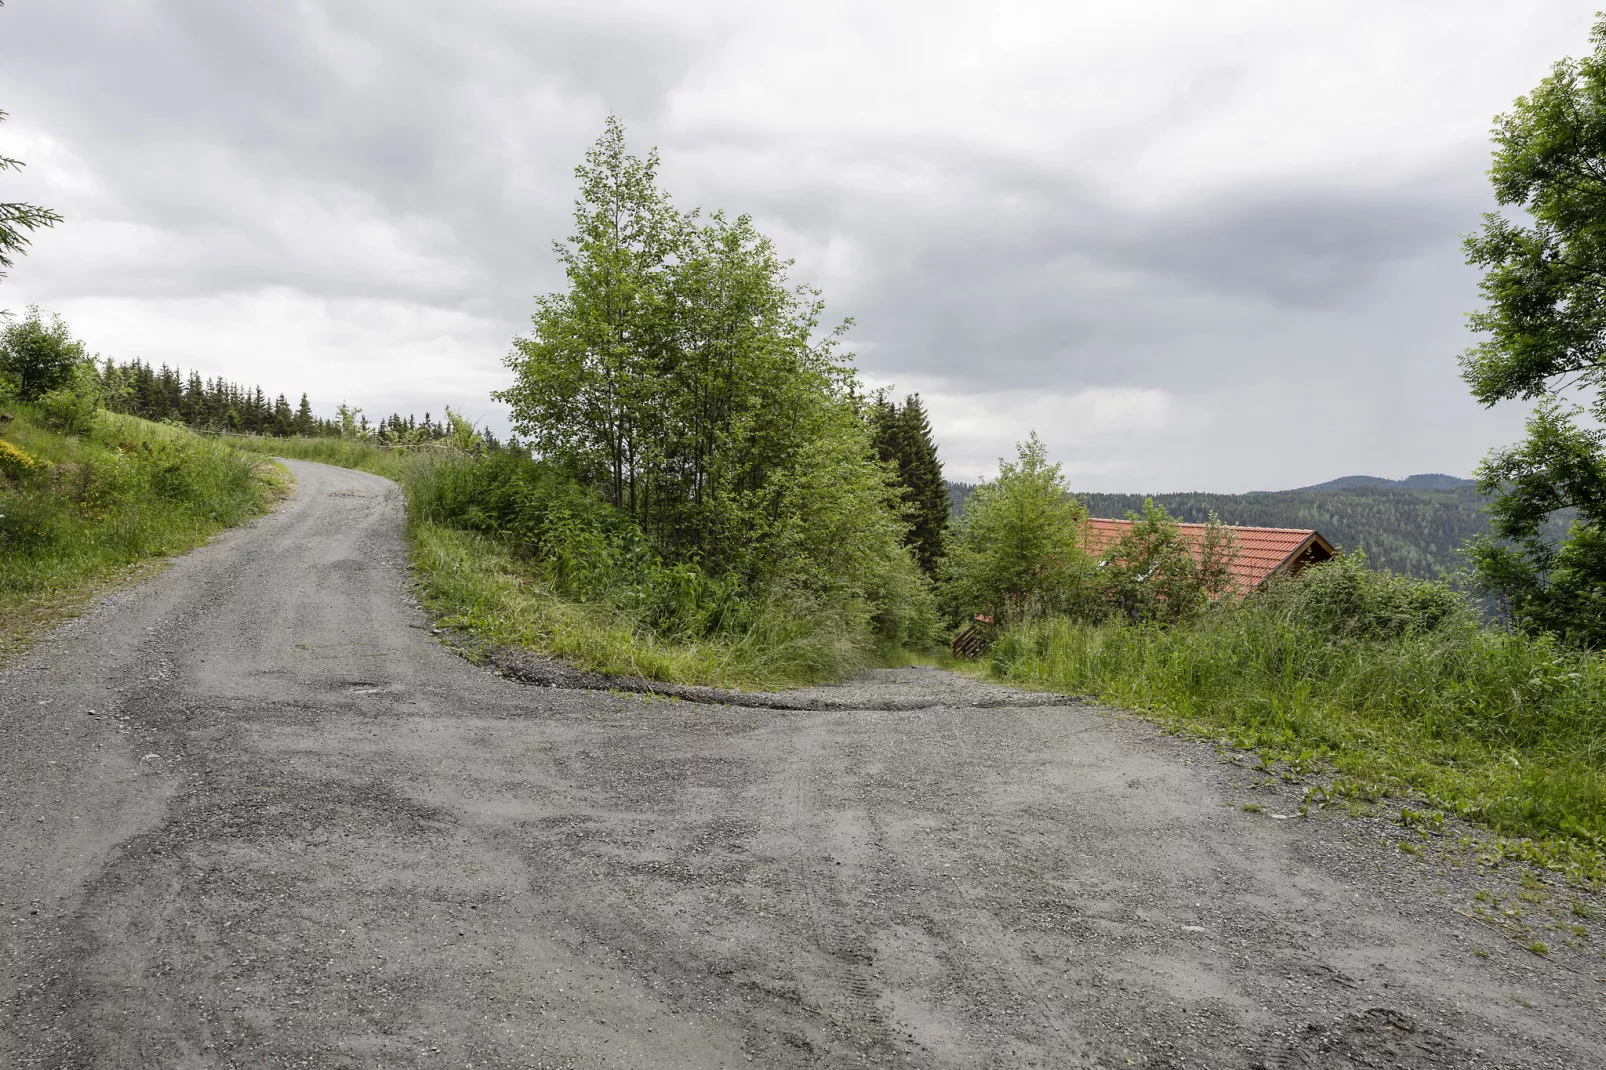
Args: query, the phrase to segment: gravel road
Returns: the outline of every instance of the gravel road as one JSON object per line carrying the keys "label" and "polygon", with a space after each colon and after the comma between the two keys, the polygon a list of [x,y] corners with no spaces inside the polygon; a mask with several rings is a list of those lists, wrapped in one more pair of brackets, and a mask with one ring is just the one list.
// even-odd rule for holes
{"label": "gravel road", "polygon": [[0,676],[0,920],[0,1064],[9,1067],[1495,1067],[1606,1067],[1606,937],[1596,899],[1461,860],[1451,835],[1402,853],[1403,829],[1382,819],[1291,816],[1298,790],[1132,717],[985,686],[928,668],[878,672],[845,688],[722,702],[534,685],[473,666],[447,649],[409,598],[396,488],[372,475],[289,461],[300,489],[278,512],[222,537],[52,635]]}

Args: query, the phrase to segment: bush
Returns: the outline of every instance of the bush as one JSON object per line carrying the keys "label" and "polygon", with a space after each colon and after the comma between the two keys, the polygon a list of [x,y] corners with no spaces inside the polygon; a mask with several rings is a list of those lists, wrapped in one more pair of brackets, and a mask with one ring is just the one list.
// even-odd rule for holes
{"label": "bush", "polygon": [[47,323],[37,306],[29,306],[25,318],[6,323],[0,330],[0,374],[14,382],[17,394],[23,401],[34,401],[53,391],[70,384],[76,368],[87,359],[83,343],[73,339],[65,322],[59,315],[52,315]]}
{"label": "bush", "polygon": [[62,386],[45,393],[37,399],[36,407],[48,427],[66,434],[86,435],[94,428],[95,415],[101,404],[101,393],[98,379],[92,365],[85,363],[77,366]]}
{"label": "bush", "polygon": [[0,475],[19,481],[39,470],[41,464],[25,451],[4,440],[0,440]]}
{"label": "bush", "polygon": [[[842,676],[867,664],[872,648],[931,643],[936,616],[929,588],[906,551],[891,539],[881,561],[826,563],[824,583],[809,571],[819,549],[793,544],[832,521],[818,509],[809,529],[772,533],[768,545],[796,554],[791,560],[750,559],[756,573],[707,571],[696,559],[673,561],[659,556],[631,517],[607,503],[601,494],[577,481],[564,466],[508,451],[494,451],[479,457],[455,457],[412,469],[407,480],[409,517],[415,525],[447,526],[492,536],[541,587],[556,597],[607,609],[628,627],[680,642],[714,640],[750,646],[762,634],[792,651],[785,661],[815,679]],[[857,586],[832,586],[828,577],[856,567]],[[839,540],[837,551],[851,556],[852,540]]]}
{"label": "bush", "polygon": [[1255,597],[1258,611],[1316,630],[1328,636],[1386,641],[1444,631],[1463,631],[1476,627],[1476,616],[1465,597],[1445,582],[1425,580],[1370,568],[1363,552],[1357,551],[1305,570],[1295,579],[1275,579]]}

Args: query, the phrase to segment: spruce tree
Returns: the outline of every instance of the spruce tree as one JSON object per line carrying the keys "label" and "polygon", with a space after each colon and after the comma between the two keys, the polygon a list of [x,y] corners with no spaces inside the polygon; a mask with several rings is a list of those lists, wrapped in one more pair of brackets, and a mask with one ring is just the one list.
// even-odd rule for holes
{"label": "spruce tree", "polygon": [[880,460],[893,466],[910,528],[904,540],[927,575],[935,575],[943,553],[943,542],[950,512],[946,486],[928,418],[918,394],[908,395],[901,407],[881,391],[871,399],[868,416],[874,447]]}
{"label": "spruce tree", "polygon": [[900,465],[902,481],[907,490],[906,499],[911,507],[909,544],[920,566],[929,575],[935,575],[944,551],[944,539],[950,513],[946,484],[929,420],[918,393],[906,398],[898,419],[901,450]]}

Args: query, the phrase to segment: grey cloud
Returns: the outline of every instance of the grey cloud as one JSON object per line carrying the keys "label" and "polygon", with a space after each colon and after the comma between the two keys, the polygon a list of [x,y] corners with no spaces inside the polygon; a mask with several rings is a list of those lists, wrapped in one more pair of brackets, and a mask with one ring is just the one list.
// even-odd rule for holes
{"label": "grey cloud", "polygon": [[[609,110],[624,116],[638,151],[658,143],[678,203],[751,212],[798,246],[800,280],[825,284],[831,315],[853,315],[863,365],[880,378],[949,380],[958,391],[1116,386],[1166,390],[1213,411],[1238,388],[1288,407],[1262,419],[1296,428],[1370,427],[1382,453],[1410,440],[1410,417],[1367,420],[1404,367],[1431,369],[1438,397],[1460,397],[1452,362],[1465,341],[1460,316],[1477,298],[1456,243],[1487,205],[1481,144],[1391,181],[1349,174],[1229,184],[1143,209],[1100,189],[1073,157],[1006,151],[964,129],[947,136],[754,127],[751,118],[685,117],[673,104],[732,45],[734,25],[722,15],[666,8],[631,14],[575,5],[350,3],[317,5],[17,0],[0,11],[0,105],[68,145],[98,183],[63,228],[133,224],[148,228],[149,244],[53,259],[43,242],[18,277],[43,295],[157,300],[282,288],[337,300],[390,301],[466,314],[486,341],[483,367],[493,367],[530,310],[530,295],[560,285],[549,244],[568,233],[573,168]],[[1090,134],[1088,152],[1152,142],[1203,121],[1251,84],[1249,51],[1193,76],[1145,129]],[[1123,439],[1134,464],[1179,468],[1175,438]],[[1224,435],[1200,456],[1243,471],[1255,442]],[[1459,416],[1447,423],[1417,420],[1441,437],[1485,435]],[[404,387],[386,383],[385,405],[407,405]]]}

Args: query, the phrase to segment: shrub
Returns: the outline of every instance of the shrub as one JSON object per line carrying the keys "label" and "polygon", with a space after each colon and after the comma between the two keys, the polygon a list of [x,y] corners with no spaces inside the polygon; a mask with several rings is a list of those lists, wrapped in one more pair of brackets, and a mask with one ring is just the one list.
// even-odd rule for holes
{"label": "shrub", "polygon": [[73,339],[65,322],[59,315],[52,315],[47,322],[36,306],[29,306],[26,317],[5,324],[0,330],[0,373],[14,381],[18,395],[23,401],[32,401],[69,384],[77,367],[86,360],[86,352],[82,343]]}
{"label": "shrub", "polygon": [[256,459],[228,447],[138,419],[97,414],[87,435],[69,437],[46,430],[39,405],[20,405],[6,433],[30,447],[0,440],[0,466],[9,472],[0,482],[0,655],[16,639],[77,604],[89,587],[131,562],[189,549],[220,528],[261,512],[272,498],[267,475],[258,475]]}
{"label": "shrub", "polygon": [[1384,641],[1448,630],[1461,631],[1475,627],[1476,617],[1465,597],[1443,581],[1429,581],[1370,568],[1363,552],[1357,551],[1305,570],[1298,577],[1275,579],[1254,598],[1254,610],[1311,628],[1326,636]]}
{"label": "shrub", "polygon": [[36,406],[46,425],[65,434],[86,435],[93,429],[96,414],[101,402],[99,382],[90,365],[80,364],[60,387],[47,392],[38,398]]}
{"label": "shrub", "polygon": [[25,451],[4,440],[0,440],[0,474],[15,480],[19,480],[36,472],[40,467],[40,462]]}

